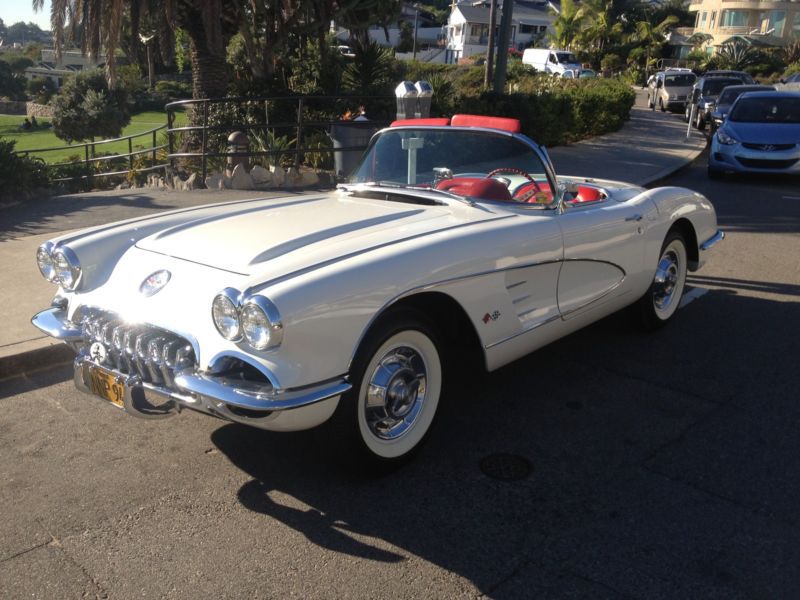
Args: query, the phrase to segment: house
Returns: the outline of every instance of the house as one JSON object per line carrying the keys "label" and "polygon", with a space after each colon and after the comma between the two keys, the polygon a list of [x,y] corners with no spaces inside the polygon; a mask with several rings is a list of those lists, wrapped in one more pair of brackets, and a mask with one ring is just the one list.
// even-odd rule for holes
{"label": "house", "polygon": [[[446,28],[446,46],[445,63],[457,63],[460,59],[476,55],[484,55],[488,48],[490,13],[490,2],[486,0],[458,2],[453,4]],[[559,6],[556,2],[544,0],[514,1],[509,48],[520,50],[530,47],[543,44],[546,35],[554,19],[553,10],[557,11]],[[502,1],[498,0],[496,23],[498,34],[502,16]]]}
{"label": "house", "polygon": [[737,0],[733,2],[726,0],[691,0],[689,11],[697,14],[693,35],[690,39],[711,53],[721,45],[736,40],[752,45],[761,46],[784,46],[795,40],[800,39],[800,3],[794,0],[787,1]]}
{"label": "house", "polygon": [[54,49],[41,49],[41,59],[38,65],[29,67],[25,70],[25,77],[30,80],[36,78],[50,78],[58,89],[62,84],[65,76],[84,70],[90,70],[103,67],[105,63],[97,58],[86,56],[79,50],[66,50],[62,52],[61,58],[57,59]]}

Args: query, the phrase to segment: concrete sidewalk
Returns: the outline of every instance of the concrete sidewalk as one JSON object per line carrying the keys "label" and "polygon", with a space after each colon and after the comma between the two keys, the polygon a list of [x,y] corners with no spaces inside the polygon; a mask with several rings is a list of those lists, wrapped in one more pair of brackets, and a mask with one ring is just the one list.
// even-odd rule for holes
{"label": "concrete sidewalk", "polygon": [[[246,198],[298,193],[283,191],[265,193],[237,191],[211,191],[183,192],[137,189],[64,196],[0,209],[0,263],[3,275],[0,290],[0,304],[3,308],[4,322],[0,332],[0,379],[71,360],[72,354],[66,346],[55,342],[30,324],[30,317],[50,304],[56,287],[42,279],[35,263],[35,252],[38,245],[62,232],[171,209]],[[637,89],[637,102],[630,119],[620,131],[601,137],[549,150],[558,174],[620,180],[645,185],[667,176],[688,164],[701,153],[706,144],[706,137],[695,130],[686,138],[686,124],[676,115],[647,110],[644,93]]]}

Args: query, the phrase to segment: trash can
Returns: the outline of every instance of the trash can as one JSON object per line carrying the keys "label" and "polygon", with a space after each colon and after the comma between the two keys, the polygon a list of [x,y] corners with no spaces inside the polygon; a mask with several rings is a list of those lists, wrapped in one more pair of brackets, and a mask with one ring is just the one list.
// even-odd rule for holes
{"label": "trash can", "polygon": [[368,121],[343,121],[332,125],[328,134],[332,141],[334,149],[362,146],[362,149],[337,151],[334,152],[334,166],[337,177],[346,177],[354,170],[371,138],[377,130],[376,126]]}

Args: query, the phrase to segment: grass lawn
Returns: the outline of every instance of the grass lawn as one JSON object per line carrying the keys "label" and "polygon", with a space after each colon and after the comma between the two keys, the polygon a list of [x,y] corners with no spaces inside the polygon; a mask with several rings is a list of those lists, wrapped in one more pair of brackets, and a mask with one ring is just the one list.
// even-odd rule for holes
{"label": "grass lawn", "polygon": [[[0,115],[0,138],[16,140],[15,150],[26,150],[68,146],[65,142],[56,137],[52,129],[43,127],[51,121],[46,118],[38,119],[39,125],[37,129],[25,131],[18,128],[25,117],[21,115]],[[144,132],[166,124],[166,113],[162,111],[147,111],[132,116],[130,124],[123,129],[122,136],[126,136]],[[77,155],[84,159],[84,151],[81,147],[50,151],[35,154],[49,163],[65,162],[72,156]],[[96,147],[96,153],[128,153],[128,141],[123,141],[109,144],[101,144]],[[152,136],[148,135],[132,140],[134,147],[147,148],[152,146]],[[186,117],[184,113],[177,113],[175,120],[177,127],[186,124]],[[158,138],[157,143],[163,143]]]}

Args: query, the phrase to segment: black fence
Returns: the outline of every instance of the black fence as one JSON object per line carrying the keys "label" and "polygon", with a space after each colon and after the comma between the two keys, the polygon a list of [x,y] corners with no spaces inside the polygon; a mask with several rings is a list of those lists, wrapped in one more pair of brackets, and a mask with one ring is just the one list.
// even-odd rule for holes
{"label": "black fence", "polygon": [[[350,168],[366,147],[372,133],[394,121],[396,110],[395,96],[286,96],[282,97],[233,97],[176,101],[166,105],[167,117],[168,159],[171,166],[200,172],[204,181],[210,170],[222,171],[227,158],[246,158],[252,162],[267,160],[271,164],[299,168],[302,164],[323,171],[332,171],[338,176],[347,175]],[[249,138],[246,146],[228,145],[228,136],[238,130]],[[186,112],[188,125],[175,127],[177,112]]]}

